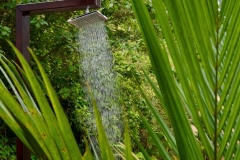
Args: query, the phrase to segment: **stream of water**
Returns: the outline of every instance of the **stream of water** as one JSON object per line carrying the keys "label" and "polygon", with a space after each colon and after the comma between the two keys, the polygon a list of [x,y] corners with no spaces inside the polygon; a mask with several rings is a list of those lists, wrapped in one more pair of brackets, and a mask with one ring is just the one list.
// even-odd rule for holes
{"label": "stream of water", "polygon": [[87,127],[89,134],[91,134],[91,141],[93,142],[95,149],[99,150],[97,143],[96,132],[96,122],[95,122],[92,109],[93,109],[91,102],[92,101],[88,93],[89,93],[86,83],[88,83],[90,87],[97,104],[97,106],[101,114],[103,124],[110,144],[115,144],[120,141],[121,135],[121,108],[119,104],[119,93],[116,80],[116,74],[113,69],[113,57],[108,40],[108,37],[105,25],[103,21],[100,21],[84,27],[80,29],[78,34],[79,48],[79,60],[81,82],[84,86],[83,88],[86,94],[85,98],[89,105],[89,109],[91,114],[88,118]]}

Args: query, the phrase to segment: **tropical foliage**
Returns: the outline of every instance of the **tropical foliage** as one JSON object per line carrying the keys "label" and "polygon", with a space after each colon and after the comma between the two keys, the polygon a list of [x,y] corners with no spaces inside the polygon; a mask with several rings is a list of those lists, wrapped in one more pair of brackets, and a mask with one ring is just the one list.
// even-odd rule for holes
{"label": "tropical foliage", "polygon": [[[240,95],[239,91],[240,67],[239,44],[239,14],[240,2],[236,0],[209,1],[205,0],[201,1],[173,0],[168,1],[160,0],[132,0],[133,7],[152,63],[152,68],[140,72],[133,62],[140,59],[142,54],[131,59],[131,63],[119,63],[119,73],[124,76],[139,79],[144,72],[149,83],[166,111],[171,122],[171,127],[164,121],[163,116],[159,114],[159,108],[154,106],[145,87],[139,89],[145,99],[142,105],[134,101],[134,97],[128,101],[124,98],[124,104],[130,108],[136,107],[139,113],[128,113],[128,116],[134,115],[138,120],[139,116],[144,129],[148,131],[149,139],[158,153],[154,153],[157,158],[170,159],[240,159],[239,134],[240,134],[239,117]],[[42,78],[37,77],[34,81],[30,70],[17,68],[3,57],[1,61],[5,69],[2,69],[3,73],[9,73],[8,77],[13,77],[10,84],[13,92],[17,87],[16,99],[6,90],[7,86],[1,83],[1,101],[2,117],[12,128],[30,149],[34,153],[39,157],[49,156],[51,160],[55,154],[50,154],[50,148],[59,144],[60,149],[54,151],[59,158],[69,157],[73,155],[82,157],[75,143],[70,147],[67,141],[74,138],[70,132],[66,135],[64,131],[70,131],[66,118],[60,119],[64,114],[57,100],[41,67],[40,71]],[[146,160],[154,158],[151,151],[139,141],[139,137],[131,134]],[[126,129],[125,152],[115,149],[128,159],[132,159],[128,130]],[[106,6],[102,12],[112,14],[119,9],[113,0],[103,1]],[[107,143],[101,141],[103,159],[114,159]],[[151,111],[155,119],[154,126],[150,124],[148,116],[146,117],[142,107],[147,102],[148,108],[144,107],[144,111]],[[113,35],[110,42],[120,48],[116,55],[122,60],[120,49],[126,49],[116,44],[114,32],[109,29]],[[46,126],[39,124],[39,121],[48,126],[54,125],[57,137],[51,137],[54,129],[50,128],[45,132],[41,130]],[[125,33],[127,26],[120,26],[117,21],[111,26]],[[4,36],[10,36],[9,29],[2,27],[1,30]],[[136,86],[131,89],[129,84],[125,91],[130,91],[128,95],[135,93]],[[84,158],[88,159],[92,157],[87,146]],[[149,73],[152,69],[156,75],[157,85]],[[143,46],[142,40],[135,42],[129,41],[137,46]],[[199,135],[194,135],[191,126],[196,126]],[[53,121],[49,122],[44,113],[48,112]],[[103,133],[100,121],[98,118],[98,131]],[[128,1],[123,1],[126,7],[132,7]],[[161,134],[155,132],[156,126],[161,129]],[[17,69],[24,79],[25,84],[18,75]],[[146,49],[137,47],[138,51],[142,52]],[[9,106],[15,106],[18,114]],[[121,9],[122,13],[133,14],[129,12]],[[61,121],[63,121],[67,127],[63,128]],[[36,91],[35,85],[42,89]],[[134,55],[134,52],[126,52],[130,55]],[[47,101],[44,95],[48,95],[49,99]],[[19,117],[28,115],[26,119]],[[22,110],[21,106],[23,106],[27,113]],[[132,47],[127,45],[126,50]],[[132,36],[133,40],[139,38]],[[99,134],[104,139],[105,135]],[[52,106],[54,113],[50,111]],[[120,33],[118,39],[122,38]],[[39,130],[35,130],[38,125]],[[36,66],[40,66],[38,62]],[[20,83],[16,81],[16,77]]]}
{"label": "tropical foliage", "polygon": [[[71,12],[65,13],[58,13],[42,15],[32,15],[30,21],[30,28],[31,40],[30,45],[34,52],[37,56],[41,62],[48,76],[51,77],[51,82],[56,92],[62,106],[69,119],[70,124],[75,136],[79,136],[77,137],[78,143],[84,144],[83,137],[79,135],[83,135],[83,129],[79,123],[78,112],[79,111],[75,110],[80,108],[84,105],[83,94],[81,91],[81,86],[79,82],[79,77],[78,56],[75,49],[74,36],[76,31],[66,22],[69,18],[76,14],[80,14],[79,11],[75,13]],[[26,3],[41,2],[37,0],[13,0],[2,0],[0,3],[0,20],[1,18],[0,28],[4,26],[10,28],[10,33],[7,35],[2,35],[0,30],[0,53],[1,53],[10,60],[15,60],[16,58],[14,52],[11,48],[6,41],[7,38],[13,42],[15,41],[15,5]],[[36,62],[32,61],[30,63],[34,71],[38,73]],[[7,138],[15,140],[8,128],[4,129],[8,131]],[[4,124],[0,121],[0,125],[3,126]],[[0,75],[1,79],[2,77],[1,73]],[[85,147],[81,146],[83,148]]]}
{"label": "tropical foliage", "polygon": [[[68,19],[77,15],[81,15],[85,11],[77,11],[73,12],[64,12],[39,15],[31,15],[30,24],[30,30],[31,38],[30,46],[40,61],[48,77],[51,77],[50,80],[64,110],[67,115],[68,119],[77,141],[80,146],[82,153],[85,148],[83,138],[86,134],[83,128],[84,123],[88,113],[89,112],[85,101],[80,82],[79,69],[78,63],[79,59],[76,49],[75,35],[76,29],[67,23]],[[131,1],[127,0],[115,1],[117,0],[103,0],[101,6],[100,11],[109,18],[106,22],[106,26],[108,31],[109,40],[114,57],[115,66],[114,67],[118,74],[118,79],[122,101],[121,104],[126,110],[126,114],[131,130],[130,135],[137,135],[137,138],[143,142],[144,148],[149,146],[147,134],[141,122],[139,115],[133,106],[139,106],[150,123],[154,123],[150,112],[147,108],[145,100],[141,95],[136,82],[135,77],[146,92],[149,97],[159,109],[162,113],[166,115],[164,111],[161,107],[156,97],[144,78],[143,72],[141,71],[141,67],[145,69],[153,77],[152,69],[140,31],[133,11]],[[0,17],[1,21],[0,26],[10,28],[10,33],[4,36],[0,30],[0,52],[10,60],[15,60],[15,54],[11,48],[7,43],[5,39],[10,39],[13,43],[15,40],[15,6],[20,3],[33,3],[48,0],[24,0],[18,1],[4,0],[0,2]],[[15,136],[11,132],[4,123],[0,122],[0,126],[5,126],[0,132],[13,144],[15,140]],[[34,71],[38,74],[37,65],[33,60],[29,62]],[[135,142],[132,142],[133,148],[137,153],[139,151]],[[160,132],[159,127],[156,126],[154,130]],[[148,7],[151,11],[152,7],[149,3]]]}
{"label": "tropical foliage", "polygon": [[[1,71],[10,85],[17,99],[15,99],[1,80],[1,92],[1,117],[22,141],[35,155],[41,159],[73,159],[81,156],[76,142],[72,133],[73,132],[66,132],[71,130],[67,119],[52,87],[41,66],[39,68],[42,75],[42,83],[38,83],[39,79],[37,79],[24,58],[19,51],[15,50],[19,60],[22,64],[23,70],[19,67],[17,68],[9,61],[3,57],[1,57],[1,63],[5,70],[1,67]],[[46,93],[52,103],[49,104],[45,96]],[[38,66],[40,61],[36,61]],[[50,109],[53,108],[54,112]],[[31,91],[27,88],[31,88]]]}
{"label": "tropical foliage", "polygon": [[[239,71],[240,67],[239,58],[239,12],[240,2],[232,0],[228,1],[224,0],[218,3],[218,1],[178,0],[165,1],[159,0],[152,0],[155,11],[162,34],[158,38],[148,12],[143,2],[138,0],[132,0],[141,30],[145,41],[158,83],[159,88],[153,86],[167,112],[173,127],[174,139],[172,134],[157,114],[154,114],[162,127],[169,142],[180,159],[188,160],[197,159],[204,159],[207,157],[210,159],[240,159],[239,134],[240,134],[239,119],[239,111],[240,101],[239,82],[240,76]],[[190,126],[191,123],[195,125],[198,130],[200,143],[204,148],[206,155],[202,152],[198,141],[195,137]],[[166,150],[159,144],[159,149],[165,159],[171,159]],[[155,110],[149,102],[151,110],[155,113]],[[145,126],[151,132],[146,122]],[[177,76],[173,74],[173,69]]]}
{"label": "tropical foliage", "polygon": [[[41,76],[36,76],[20,52],[11,44],[14,49],[23,69],[18,65],[11,62],[1,55],[0,59],[1,65],[0,69],[11,88],[13,96],[2,81],[0,81],[0,92],[2,93],[0,96],[0,116],[13,131],[38,159],[87,159],[85,160],[93,159],[92,154],[87,144],[86,151],[83,156],[81,154],[70,127],[69,123],[57,97],[43,68],[33,53],[32,55],[38,66]],[[96,103],[93,98],[94,115],[95,114],[98,131],[98,137],[101,153],[101,159],[114,159],[114,155],[111,149],[105,134],[99,112],[96,106]],[[131,153],[130,138],[126,127],[126,142],[128,149],[126,146],[126,153]]]}

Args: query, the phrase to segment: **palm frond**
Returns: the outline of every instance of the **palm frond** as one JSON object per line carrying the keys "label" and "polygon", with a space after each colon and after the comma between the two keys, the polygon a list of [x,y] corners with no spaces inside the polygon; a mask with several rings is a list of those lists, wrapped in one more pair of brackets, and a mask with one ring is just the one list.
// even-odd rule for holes
{"label": "palm frond", "polygon": [[[20,52],[11,44],[10,44],[14,50],[20,62],[23,69],[17,68],[9,61],[2,56],[0,60],[3,67],[0,69],[8,82],[16,97],[13,96],[3,83],[0,84],[1,95],[0,98],[1,117],[6,117],[4,120],[29,149],[38,157],[42,159],[81,159],[81,154],[74,138],[67,120],[62,108],[59,106],[53,112],[52,108],[59,104],[58,100],[51,99],[51,106],[48,102],[42,89],[42,85],[40,85],[35,75]],[[38,65],[44,81],[45,88],[49,93],[50,98],[53,90],[49,83],[49,80],[46,80],[46,75],[43,71],[42,67]],[[61,120],[58,120],[55,115],[59,116],[60,111]],[[65,128],[61,125],[64,124]],[[22,79],[20,74],[20,73],[22,74]],[[27,89],[31,87],[31,90]]]}
{"label": "palm frond", "polygon": [[[207,154],[210,159],[220,159],[224,157],[225,159],[236,158],[239,154],[239,125],[237,125],[239,121],[240,106],[239,99],[240,95],[239,90],[239,83],[240,77],[239,70],[240,66],[239,45],[239,36],[240,30],[239,26],[240,2],[236,0],[227,1],[223,0],[220,4],[218,1],[178,0],[172,0],[168,1],[160,0],[152,0],[158,22],[162,32],[162,39],[159,41],[143,1],[132,0],[141,30],[147,47],[149,51],[150,58],[158,83],[160,91],[159,97],[167,111],[172,123],[178,151],[180,159],[203,159],[203,156],[194,136],[191,131],[187,116],[189,115],[193,121],[199,132],[199,137],[204,147]],[[169,57],[171,58],[178,77],[179,81],[172,75]]]}

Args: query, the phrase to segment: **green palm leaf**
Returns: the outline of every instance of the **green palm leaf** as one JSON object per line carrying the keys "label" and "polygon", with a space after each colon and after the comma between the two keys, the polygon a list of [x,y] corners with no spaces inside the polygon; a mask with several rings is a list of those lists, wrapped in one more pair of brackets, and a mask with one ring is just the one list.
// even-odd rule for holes
{"label": "green palm leaf", "polygon": [[[44,86],[40,85],[37,78],[30,68],[26,61],[18,50],[11,44],[23,68],[23,70],[18,67],[18,71],[13,64],[3,57],[1,57],[0,61],[3,67],[0,69],[3,74],[10,85],[16,97],[15,99],[3,83],[0,83],[1,94],[0,99],[1,116],[28,148],[40,159],[81,159],[81,155],[65,115],[56,97],[54,97],[54,92],[40,64],[38,65],[44,81]],[[42,89],[43,86],[48,92],[54,112],[48,102]],[[20,78],[19,71],[22,75],[24,81]],[[59,116],[61,116],[61,120],[57,120]],[[29,85],[26,88],[25,84]],[[27,89],[31,87],[31,90]]]}
{"label": "green palm leaf", "polygon": [[[22,68],[13,62],[11,62],[3,56],[0,57],[0,71],[4,76],[6,80],[13,92],[12,94],[0,79],[0,116],[6,123],[29,149],[34,154],[40,159],[93,159],[91,151],[87,144],[85,155],[82,157],[81,155],[67,119],[54,90],[49,81],[43,68],[38,60],[31,50],[29,50],[39,69],[41,77],[36,76],[20,52],[10,43],[11,46],[14,50],[21,64]],[[94,113],[96,118],[96,123],[98,134],[99,145],[101,150],[101,155],[102,159],[114,159],[114,155],[106,137],[100,115],[95,102],[93,98]],[[131,145],[128,132],[126,132],[126,156],[131,157]],[[45,93],[49,96],[49,101],[47,101]]]}
{"label": "green palm leaf", "polygon": [[126,120],[125,119],[125,124],[124,128],[125,126],[124,132],[124,136],[125,150],[125,158],[128,160],[134,160],[132,153],[131,140],[130,138],[128,125]]}
{"label": "green palm leaf", "polygon": [[[200,0],[194,0],[190,1],[186,0],[152,0],[159,25],[162,30],[162,39],[159,41],[148,12],[142,0],[132,0],[137,18],[147,47],[149,51],[150,58],[158,83],[160,90],[159,97],[167,111],[172,124],[180,159],[204,159],[196,139],[192,133],[187,115],[189,114],[199,132],[199,137],[205,149],[209,159],[219,159],[223,158],[228,159],[232,158],[239,159],[239,139],[240,129],[239,125],[240,101],[240,82],[240,76],[239,71],[240,67],[239,44],[240,23],[239,16],[240,1],[236,0],[227,1],[223,0],[221,4],[216,1]],[[180,81],[176,81],[171,71],[174,66]],[[172,59],[173,65],[169,64],[169,56]],[[153,86],[150,80],[150,84]]]}

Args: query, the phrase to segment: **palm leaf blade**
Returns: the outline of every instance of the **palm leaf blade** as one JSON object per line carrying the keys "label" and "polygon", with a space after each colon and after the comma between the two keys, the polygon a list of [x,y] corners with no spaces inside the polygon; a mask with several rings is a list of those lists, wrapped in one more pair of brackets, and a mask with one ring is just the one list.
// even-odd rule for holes
{"label": "palm leaf blade", "polygon": [[151,136],[151,137],[153,140],[155,144],[158,149],[158,150],[161,154],[165,160],[171,160],[171,159],[168,153],[161,142],[160,141],[157,136],[151,128],[146,119],[141,114],[141,118],[143,123],[145,127],[148,131]]}
{"label": "palm leaf blade", "polygon": [[176,143],[176,142],[172,134],[164,121],[161,117],[156,109],[152,104],[145,94],[141,88],[140,89],[140,90],[145,99],[147,103],[149,108],[156,119],[158,123],[158,124],[161,128],[163,130],[164,134],[171,145],[171,146],[176,153],[178,154]]}
{"label": "palm leaf blade", "polygon": [[[190,128],[190,126],[186,117],[180,101],[178,95],[174,91],[176,88],[175,83],[171,74],[170,64],[166,58],[167,56],[163,54],[162,50],[158,43],[158,40],[152,25],[148,25],[152,23],[151,22],[150,18],[142,1],[138,1],[133,0],[133,3],[135,10],[143,35],[146,45],[150,53],[150,58],[157,78],[160,89],[163,93],[164,101],[164,105],[169,106],[168,109],[171,121],[174,127],[174,132],[178,133],[176,136],[176,141],[178,146],[180,157],[187,159],[202,159],[201,153],[196,143],[196,141]],[[188,142],[183,140],[187,132],[189,134],[189,138]],[[181,129],[177,126],[184,126],[179,124],[185,124],[183,129],[182,127]],[[166,83],[165,79],[171,80]],[[191,148],[187,147],[187,146],[191,145]],[[161,61],[161,63],[157,62]]]}
{"label": "palm leaf blade", "polygon": [[[82,157],[80,153],[76,142],[72,132],[66,132],[70,130],[71,130],[70,126],[61,106],[59,101],[47,76],[43,68],[38,60],[31,50],[30,51],[30,52],[36,62],[42,76],[44,82],[46,86],[46,89],[50,98],[53,108],[55,112],[56,116],[60,129],[61,133],[58,134],[65,135],[63,138],[64,143],[66,144],[67,150],[72,151],[70,156],[72,160],[73,159],[78,159]],[[67,142],[72,142],[71,144]]]}

